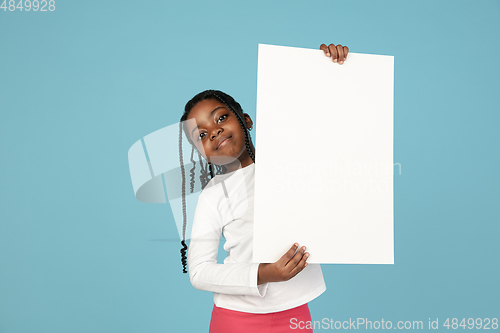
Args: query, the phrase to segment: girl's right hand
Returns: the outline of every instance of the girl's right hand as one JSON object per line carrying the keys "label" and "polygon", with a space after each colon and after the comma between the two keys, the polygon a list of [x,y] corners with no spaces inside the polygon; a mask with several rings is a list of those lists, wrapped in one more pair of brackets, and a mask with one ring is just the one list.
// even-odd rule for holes
{"label": "girl's right hand", "polygon": [[269,282],[278,282],[290,280],[305,268],[308,264],[306,261],[310,254],[305,252],[306,247],[304,245],[296,254],[295,252],[298,247],[297,242],[275,263],[260,263],[258,269],[258,279],[257,283],[258,285]]}

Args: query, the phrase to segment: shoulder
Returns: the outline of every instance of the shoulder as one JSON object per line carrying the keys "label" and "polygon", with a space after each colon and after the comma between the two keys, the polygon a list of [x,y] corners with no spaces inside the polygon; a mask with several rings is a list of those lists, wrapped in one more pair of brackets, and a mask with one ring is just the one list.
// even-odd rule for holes
{"label": "shoulder", "polygon": [[223,217],[220,211],[220,191],[218,186],[209,182],[199,195],[194,215],[193,224],[191,235],[191,239],[196,238],[222,228],[223,222]]}
{"label": "shoulder", "polygon": [[217,201],[220,197],[224,196],[224,192],[221,183],[217,182],[217,178],[212,178],[203,190],[201,191],[200,198],[201,199],[208,200],[206,201],[213,202]]}
{"label": "shoulder", "polygon": [[253,187],[254,172],[253,165],[252,167],[238,170],[229,174],[222,175],[218,175],[210,180],[206,187],[202,191],[200,195],[200,199],[206,200],[215,207],[220,208],[221,203],[225,203],[229,200],[231,201],[243,197],[247,197],[250,193]]}

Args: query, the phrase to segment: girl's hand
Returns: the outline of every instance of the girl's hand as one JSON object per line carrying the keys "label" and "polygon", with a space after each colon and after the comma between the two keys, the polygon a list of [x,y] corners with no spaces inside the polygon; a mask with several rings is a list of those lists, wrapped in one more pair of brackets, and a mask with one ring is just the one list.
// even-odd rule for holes
{"label": "girl's hand", "polygon": [[343,64],[343,63],[346,59],[349,50],[347,46],[337,45],[331,44],[328,46],[324,45],[326,44],[321,44],[320,49],[323,50],[326,56],[329,57],[331,56],[333,62],[338,62],[339,64]]}
{"label": "girl's hand", "polygon": [[278,282],[290,280],[305,268],[308,264],[306,261],[310,254],[305,252],[306,247],[304,246],[294,255],[295,252],[298,247],[297,242],[275,263],[260,263],[258,270],[258,279],[257,284],[259,285],[268,282]]}

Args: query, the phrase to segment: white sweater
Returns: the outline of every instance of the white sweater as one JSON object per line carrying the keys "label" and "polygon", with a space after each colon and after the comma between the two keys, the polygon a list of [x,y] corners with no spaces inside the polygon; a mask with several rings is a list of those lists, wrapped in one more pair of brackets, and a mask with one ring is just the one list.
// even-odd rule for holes
{"label": "white sweater", "polygon": [[[326,289],[320,264],[310,264],[292,279],[282,282],[271,282],[257,286],[258,263],[252,263],[253,241],[253,231],[254,185],[255,163],[227,174],[215,176],[201,193],[196,209],[188,252],[188,266],[191,283],[197,289],[214,292],[214,305],[227,309],[252,313],[270,313],[294,308],[310,301],[322,294]],[[218,247],[221,234],[227,239],[224,245],[227,255],[223,264],[217,264]]]}

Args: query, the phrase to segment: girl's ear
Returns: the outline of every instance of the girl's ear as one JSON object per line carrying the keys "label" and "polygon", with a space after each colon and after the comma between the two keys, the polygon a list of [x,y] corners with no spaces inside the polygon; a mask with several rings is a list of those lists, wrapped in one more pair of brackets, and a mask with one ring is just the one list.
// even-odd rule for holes
{"label": "girl's ear", "polygon": [[243,113],[243,118],[246,124],[247,129],[252,128],[253,126],[253,122],[251,118],[247,113]]}

